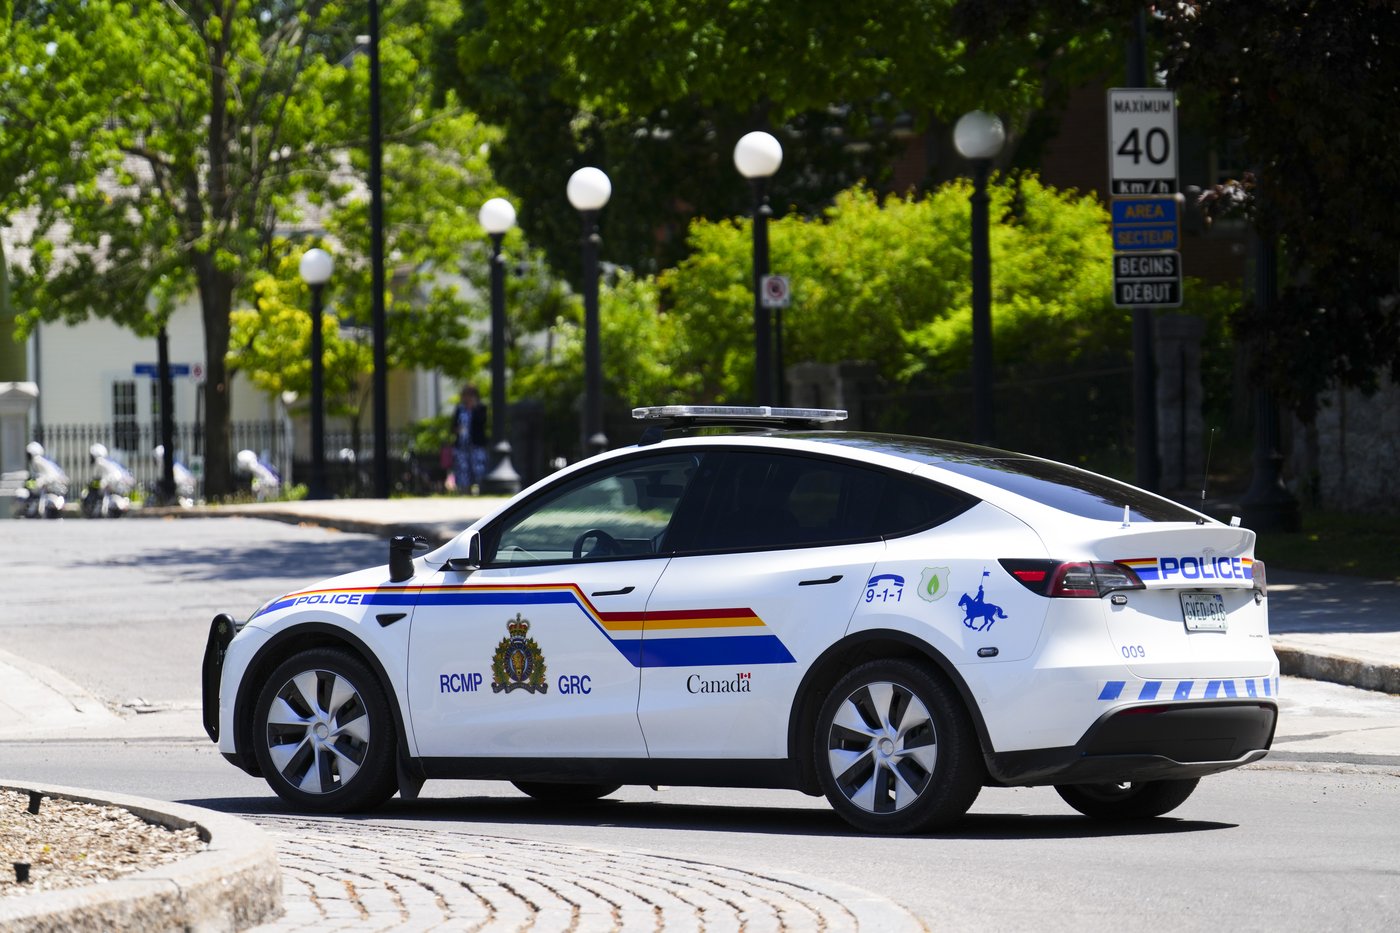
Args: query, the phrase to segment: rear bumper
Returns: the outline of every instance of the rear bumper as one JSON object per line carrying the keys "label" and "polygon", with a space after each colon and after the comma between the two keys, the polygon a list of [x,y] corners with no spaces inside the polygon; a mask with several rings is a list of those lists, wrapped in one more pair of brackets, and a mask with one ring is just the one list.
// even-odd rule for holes
{"label": "rear bumper", "polygon": [[1008,786],[1195,778],[1235,768],[1263,758],[1271,745],[1277,720],[1277,705],[1268,700],[1131,706],[1108,712],[1098,719],[1075,746],[989,754],[986,759],[993,782]]}

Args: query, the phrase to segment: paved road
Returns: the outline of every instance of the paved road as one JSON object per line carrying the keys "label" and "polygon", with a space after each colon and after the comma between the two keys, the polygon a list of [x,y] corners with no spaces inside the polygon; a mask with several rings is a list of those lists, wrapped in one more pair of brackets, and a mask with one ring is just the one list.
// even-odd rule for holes
{"label": "paved road", "polygon": [[45,678],[72,701],[64,716],[18,732],[0,720],[0,774],[182,801],[250,816],[277,838],[289,913],[275,928],[388,928],[587,929],[984,929],[1111,930],[1168,923],[1177,930],[1256,924],[1284,930],[1397,928],[1400,915],[1400,698],[1286,678],[1277,750],[1264,764],[1208,779],[1173,819],[1116,830],[1077,817],[1048,789],[986,790],[957,832],[936,838],[882,839],[852,833],[821,800],[781,791],[625,788],[614,800],[577,810],[539,805],[502,784],[430,782],[419,802],[394,801],[367,819],[315,819],[287,814],[262,783],[225,764],[198,728],[196,671],[209,617],[222,608],[245,613],[268,596],[320,576],[382,560],[383,542],[362,536],[249,520],[193,522],[13,523],[0,543],[7,592],[0,624],[0,668]]}

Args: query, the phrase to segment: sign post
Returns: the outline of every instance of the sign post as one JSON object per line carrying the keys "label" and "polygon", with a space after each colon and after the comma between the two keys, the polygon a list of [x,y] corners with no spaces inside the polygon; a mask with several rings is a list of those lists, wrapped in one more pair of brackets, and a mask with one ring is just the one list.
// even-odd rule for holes
{"label": "sign post", "polygon": [[780,406],[786,405],[786,381],[783,336],[783,309],[789,307],[791,302],[791,288],[789,276],[768,274],[763,277],[761,283],[761,301],[763,307],[774,311],[774,348],[778,381],[777,400]]}
{"label": "sign post", "polygon": [[[1110,193],[1112,197],[1114,257],[1114,305],[1133,308],[1134,407],[1138,485],[1154,491],[1158,484],[1155,367],[1152,327],[1152,308],[1181,304],[1181,277],[1177,167],[1177,121],[1173,90],[1141,87],[1110,89],[1107,94]],[[1140,9],[1135,20],[1136,41],[1130,48],[1130,82],[1146,84],[1144,51],[1145,17]]]}

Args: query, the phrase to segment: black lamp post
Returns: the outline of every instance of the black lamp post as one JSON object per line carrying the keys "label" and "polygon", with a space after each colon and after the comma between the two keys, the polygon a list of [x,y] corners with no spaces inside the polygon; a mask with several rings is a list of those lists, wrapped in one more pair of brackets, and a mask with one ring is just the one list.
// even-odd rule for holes
{"label": "black lamp post", "polygon": [[1004,128],[997,116],[973,110],[959,119],[954,129],[954,143],[960,154],[972,162],[974,170],[974,190],[971,198],[972,332],[972,357],[974,408],[974,439],[980,444],[992,444],[994,439],[993,367],[989,235],[987,181],[992,159],[999,153],[1005,140]]}
{"label": "black lamp post", "polygon": [[300,275],[311,291],[311,332],[310,339],[311,373],[310,427],[311,435],[311,473],[308,491],[308,499],[323,499],[328,497],[325,483],[323,353],[322,314],[323,309],[322,298],[323,288],[333,272],[333,260],[327,252],[317,247],[303,253],[299,267]]}
{"label": "black lamp post", "polygon": [[495,461],[491,470],[482,483],[484,491],[496,494],[512,494],[519,491],[522,482],[511,461],[506,393],[505,340],[506,323],[505,312],[505,271],[501,248],[504,235],[515,224],[516,212],[510,202],[502,198],[492,198],[483,204],[479,212],[479,222],[489,237],[492,245],[490,277],[491,309],[491,409],[492,429],[496,442],[493,449]]}
{"label": "black lamp post", "polygon": [[[1280,444],[1279,409],[1272,393],[1264,384],[1254,388],[1255,430],[1252,480],[1239,502],[1244,526],[1258,532],[1297,532],[1301,524],[1298,501],[1284,484],[1282,475],[1283,457],[1279,450]],[[1270,317],[1278,302],[1277,247],[1273,237],[1256,227],[1252,235],[1254,259],[1253,284],[1255,302],[1262,317]]]}
{"label": "black lamp post", "polygon": [[385,295],[386,285],[382,169],[383,154],[380,99],[379,0],[369,0],[368,10],[369,106],[369,172],[372,287],[372,319],[373,369],[372,390],[374,411],[373,422],[375,451],[374,494],[376,498],[389,498],[388,427],[387,376],[388,370]]}
{"label": "black lamp post", "polygon": [[583,427],[583,446],[586,454],[598,453],[607,448],[608,441],[603,431],[602,414],[602,382],[600,353],[599,290],[598,254],[601,241],[597,227],[597,215],[611,197],[611,184],[607,175],[597,168],[585,167],[574,172],[567,183],[567,196],[573,207],[580,212],[582,223],[583,280],[585,315],[585,393]]}
{"label": "black lamp post", "polygon": [[[782,149],[778,140],[766,132],[756,131],[745,135],[736,144],[733,155],[736,169],[752,183],[755,201],[753,225],[753,270],[755,357],[755,400],[757,405],[772,405],[774,399],[772,365],[771,327],[769,310],[763,299],[763,283],[769,272],[768,221],[772,214],[768,199],[766,182],[782,164]],[[779,379],[783,378],[780,336],[779,341]]]}

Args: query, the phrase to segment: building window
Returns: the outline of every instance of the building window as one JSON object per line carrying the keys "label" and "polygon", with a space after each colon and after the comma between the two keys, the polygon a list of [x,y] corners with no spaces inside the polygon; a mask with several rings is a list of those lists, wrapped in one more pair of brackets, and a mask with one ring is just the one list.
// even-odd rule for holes
{"label": "building window", "polygon": [[132,381],[115,381],[112,388],[113,412],[113,445],[117,449],[129,452],[137,450],[139,446],[139,426],[137,420],[137,396],[136,383]]}

